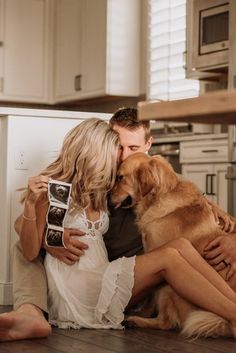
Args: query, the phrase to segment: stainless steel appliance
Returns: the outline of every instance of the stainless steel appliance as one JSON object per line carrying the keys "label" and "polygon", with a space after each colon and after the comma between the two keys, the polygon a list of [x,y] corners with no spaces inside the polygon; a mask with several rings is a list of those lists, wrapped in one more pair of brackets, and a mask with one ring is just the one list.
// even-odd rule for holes
{"label": "stainless steel appliance", "polygon": [[205,72],[210,72],[211,70],[229,66],[228,65],[229,51],[229,0],[188,0],[187,3],[187,60],[187,73],[189,77],[196,75],[195,71]]}
{"label": "stainless steel appliance", "polygon": [[179,142],[174,142],[172,143],[158,143],[160,144],[154,143],[152,146],[149,152],[150,155],[161,155],[171,164],[173,168],[177,173],[181,173],[181,166],[179,158],[180,149],[179,148]]}

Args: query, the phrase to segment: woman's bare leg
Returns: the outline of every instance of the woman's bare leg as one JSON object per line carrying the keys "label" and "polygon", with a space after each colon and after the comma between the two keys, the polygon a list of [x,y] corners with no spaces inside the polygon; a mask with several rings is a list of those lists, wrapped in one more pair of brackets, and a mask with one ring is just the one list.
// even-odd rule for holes
{"label": "woman's bare leg", "polygon": [[202,308],[215,313],[231,322],[235,331],[236,329],[236,304],[228,298],[202,275],[200,272],[193,268],[179,252],[179,251],[173,248],[161,248],[152,252],[136,257],[136,263],[134,276],[135,278],[132,296],[130,304],[135,303],[138,298],[149,288],[159,283],[164,279],[169,283],[178,294],[192,303],[197,305]]}
{"label": "woman's bare leg", "polygon": [[236,294],[223,278],[219,275],[215,269],[208,264],[197,251],[187,239],[181,238],[182,239],[175,240],[167,244],[167,247],[172,247],[178,250],[185,259],[211,283],[229,299],[236,303]]}

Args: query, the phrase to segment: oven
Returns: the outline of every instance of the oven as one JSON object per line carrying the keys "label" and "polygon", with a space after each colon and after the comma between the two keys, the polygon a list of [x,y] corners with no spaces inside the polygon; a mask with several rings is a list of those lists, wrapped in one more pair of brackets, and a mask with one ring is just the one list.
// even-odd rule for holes
{"label": "oven", "polygon": [[157,154],[162,156],[171,164],[176,173],[181,173],[181,167],[179,157],[180,150],[179,147],[179,142],[174,142],[172,143],[154,143],[150,149],[149,152],[150,155],[157,155]]}

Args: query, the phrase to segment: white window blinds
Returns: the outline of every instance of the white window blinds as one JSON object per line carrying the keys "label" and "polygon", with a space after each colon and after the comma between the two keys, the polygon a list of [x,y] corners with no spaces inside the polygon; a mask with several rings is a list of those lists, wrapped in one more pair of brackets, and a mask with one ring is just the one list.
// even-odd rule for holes
{"label": "white window blinds", "polygon": [[185,79],[185,70],[186,32],[186,0],[149,0],[149,9],[148,13],[149,33],[148,55],[149,59],[148,70],[148,99],[153,99],[170,100],[193,97],[199,95],[199,82],[196,80]]}

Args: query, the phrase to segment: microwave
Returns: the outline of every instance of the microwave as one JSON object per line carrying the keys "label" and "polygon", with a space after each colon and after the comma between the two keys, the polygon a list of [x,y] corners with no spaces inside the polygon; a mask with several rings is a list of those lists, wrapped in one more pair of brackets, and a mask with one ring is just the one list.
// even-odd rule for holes
{"label": "microwave", "polygon": [[228,66],[229,38],[229,1],[225,0],[187,0],[187,29],[186,33],[187,39],[187,69],[193,72],[196,70],[209,71]]}

